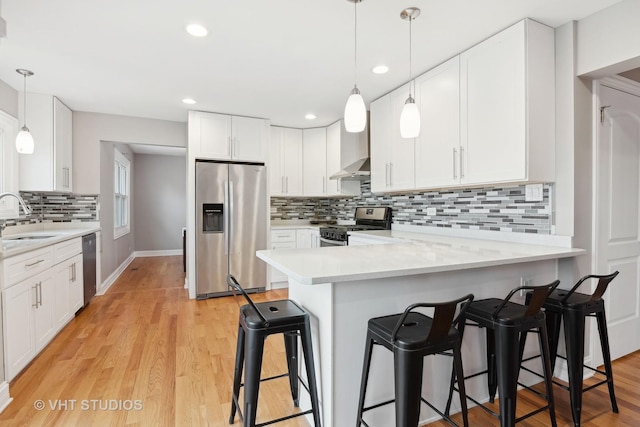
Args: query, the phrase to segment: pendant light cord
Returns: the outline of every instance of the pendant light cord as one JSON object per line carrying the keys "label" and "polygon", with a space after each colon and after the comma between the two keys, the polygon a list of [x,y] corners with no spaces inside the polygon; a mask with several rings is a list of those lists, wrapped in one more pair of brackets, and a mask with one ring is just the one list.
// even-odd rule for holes
{"label": "pendant light cord", "polygon": [[413,19],[410,15],[409,20],[409,60],[410,64],[409,69],[409,85],[410,83],[409,91],[409,95],[411,98],[412,70],[412,23]]}
{"label": "pendant light cord", "polygon": [[357,2],[354,2],[354,86],[356,86],[357,76]]}
{"label": "pendant light cord", "polygon": [[23,108],[24,110],[24,114],[23,127],[26,127],[26,102],[27,104],[26,95],[27,97],[26,90],[26,81],[27,75],[25,74],[23,75],[24,79],[24,102]]}

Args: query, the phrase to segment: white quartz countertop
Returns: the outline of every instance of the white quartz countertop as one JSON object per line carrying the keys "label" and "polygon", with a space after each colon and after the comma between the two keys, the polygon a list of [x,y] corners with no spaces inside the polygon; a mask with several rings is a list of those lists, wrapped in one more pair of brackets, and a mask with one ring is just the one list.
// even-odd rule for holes
{"label": "white quartz countertop", "polygon": [[2,246],[0,252],[0,259],[4,259],[27,252],[71,239],[100,231],[100,227],[94,226],[88,227],[40,229],[36,231],[29,231],[5,235],[2,239]]}
{"label": "white quartz countertop", "polygon": [[292,279],[303,284],[315,284],[333,282],[342,282],[380,278],[394,277],[486,267],[507,264],[573,257],[587,253],[582,249],[495,241],[433,235],[389,230],[385,231],[349,233],[369,238],[393,239],[393,243],[372,245],[341,246],[306,249],[285,249],[257,251],[257,256]]}

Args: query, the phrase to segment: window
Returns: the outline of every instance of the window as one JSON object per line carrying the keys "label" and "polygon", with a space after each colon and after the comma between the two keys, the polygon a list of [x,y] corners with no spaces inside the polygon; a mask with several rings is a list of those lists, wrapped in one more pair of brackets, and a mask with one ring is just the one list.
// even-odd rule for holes
{"label": "window", "polygon": [[130,229],[130,161],[115,147],[114,158],[114,238],[118,238],[129,233]]}

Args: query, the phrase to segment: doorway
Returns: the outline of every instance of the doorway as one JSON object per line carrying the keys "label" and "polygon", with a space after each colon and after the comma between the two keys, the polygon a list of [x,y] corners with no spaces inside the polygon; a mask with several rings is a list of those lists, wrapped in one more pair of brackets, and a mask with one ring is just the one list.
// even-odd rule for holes
{"label": "doorway", "polygon": [[[594,273],[607,274],[617,270],[621,273],[610,286],[605,297],[611,354],[614,359],[640,349],[640,135],[640,84],[618,77],[604,79],[595,83],[595,112],[594,134],[596,138],[594,149],[594,261]],[[596,366],[602,363],[602,354],[597,340],[592,339],[592,352]]]}

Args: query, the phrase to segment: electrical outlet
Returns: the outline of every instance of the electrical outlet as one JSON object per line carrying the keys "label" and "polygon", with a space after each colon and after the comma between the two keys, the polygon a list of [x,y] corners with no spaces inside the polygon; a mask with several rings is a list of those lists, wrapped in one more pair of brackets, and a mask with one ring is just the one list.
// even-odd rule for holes
{"label": "electrical outlet", "polygon": [[426,211],[427,215],[431,216],[435,216],[436,214],[436,208],[434,207],[430,207],[426,209]]}
{"label": "electrical outlet", "polygon": [[[520,283],[520,287],[531,286],[533,281],[533,279],[529,276],[521,276]],[[525,293],[525,291],[521,289],[519,292],[519,296],[523,297]]]}

